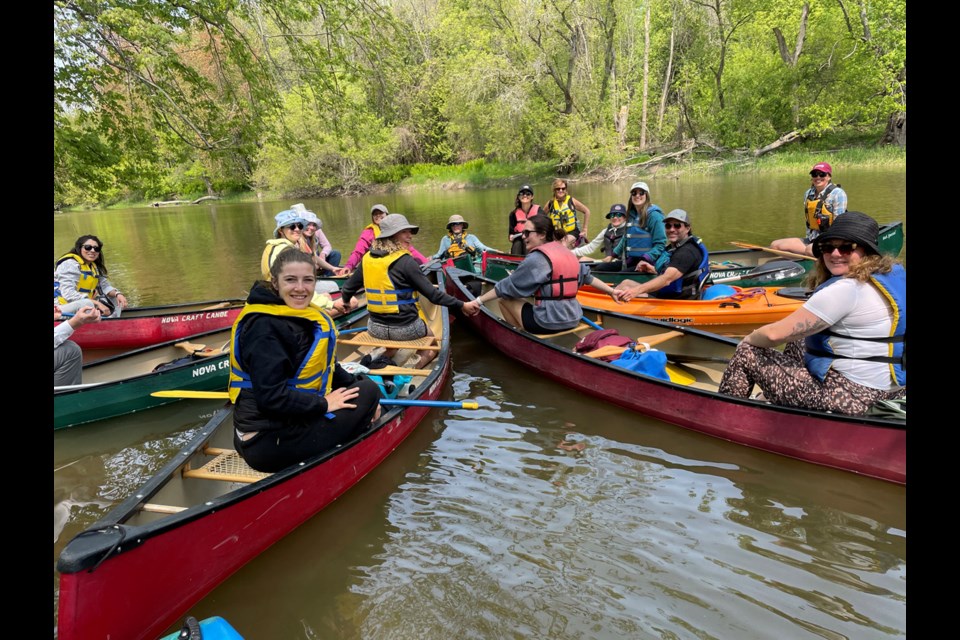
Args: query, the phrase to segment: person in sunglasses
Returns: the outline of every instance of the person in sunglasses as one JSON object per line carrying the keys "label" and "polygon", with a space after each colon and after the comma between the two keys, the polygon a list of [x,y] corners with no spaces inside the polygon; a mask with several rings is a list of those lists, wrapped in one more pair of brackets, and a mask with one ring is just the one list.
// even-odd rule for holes
{"label": "person in sunglasses", "polygon": [[[582,261],[592,261],[591,270],[596,271],[622,271],[622,261],[616,255],[614,250],[620,243],[625,236],[627,211],[623,204],[613,204],[605,217],[611,222],[596,237],[587,244],[573,249],[573,253]],[[588,257],[598,249],[602,249],[603,257],[600,261],[594,261]]]}
{"label": "person in sunglasses", "polygon": [[664,218],[663,222],[668,242],[667,248],[668,260],[659,274],[652,264],[641,260],[639,272],[657,274],[654,278],[642,283],[629,280],[621,281],[615,288],[622,293],[623,300],[628,301],[636,297],[645,297],[650,296],[663,299],[695,299],[699,296],[704,281],[709,274],[709,253],[699,238],[691,234],[691,226],[689,214],[683,209],[674,209]]}
{"label": "person in sunglasses", "polygon": [[[580,201],[569,194],[567,181],[561,178],[553,180],[553,190],[554,196],[543,208],[544,213],[551,218],[555,227],[562,229],[569,238],[568,243],[577,246],[587,241],[590,210]],[[579,211],[584,217],[582,230],[579,226],[576,215]]]}
{"label": "person in sunglasses", "polygon": [[832,166],[827,162],[818,162],[810,171],[811,185],[804,197],[804,209],[807,232],[804,238],[786,238],[775,240],[770,245],[773,249],[803,254],[813,257],[812,246],[818,235],[827,230],[837,217],[846,211],[848,198],[841,186],[832,182]]}
{"label": "person in sunglasses", "polygon": [[659,273],[663,271],[670,258],[666,247],[667,239],[662,210],[658,205],[652,203],[649,186],[644,181],[638,181],[631,186],[627,208],[627,224],[625,237],[621,244],[615,248],[615,256],[621,260],[621,268],[616,270],[649,271],[643,263],[653,267],[653,271]]}
{"label": "person in sunglasses", "polygon": [[[816,263],[807,283],[816,287],[801,308],[782,320],[764,326],[747,335],[738,346],[723,376],[719,389],[721,393],[748,398],[755,384],[761,389],[764,400],[780,405],[851,415],[865,415],[877,401],[906,398],[906,270],[894,257],[881,255],[878,249],[879,226],[873,218],[861,212],[849,211],[835,221],[812,245]],[[775,348],[786,344],[782,352]]]}
{"label": "person in sunglasses", "polygon": [[[279,255],[287,250],[295,250],[307,254],[306,245],[302,243],[302,233],[307,221],[299,210],[289,209],[279,212],[275,217],[276,228],[275,226],[273,237],[267,240],[261,258],[261,279],[269,283],[271,270]],[[333,302],[330,296],[324,292],[317,292],[310,303],[313,307],[329,312],[333,311]]]}
{"label": "person in sunglasses", "polygon": [[[495,287],[475,299],[480,305],[498,298],[501,315],[506,322],[533,334],[551,334],[572,329],[582,321],[583,309],[576,297],[580,285],[588,284],[607,294],[615,301],[620,302],[618,293],[590,273],[589,265],[580,262],[563,244],[564,232],[554,225],[550,217],[540,214],[527,219],[522,233],[527,249],[527,256],[510,275],[496,283]],[[526,297],[533,297],[534,303],[526,302]]]}
{"label": "person in sunglasses", "polygon": [[75,242],[73,248],[57,259],[54,276],[54,302],[65,316],[73,315],[79,309],[86,306],[96,307],[103,317],[119,317],[122,309],[127,306],[127,298],[112,285],[107,278],[108,272],[104,262],[103,251],[103,244],[96,235],[82,235]]}
{"label": "person in sunglasses", "polygon": [[525,221],[529,218],[542,212],[540,206],[533,202],[534,193],[531,185],[522,185],[519,190],[515,199],[515,208],[509,213],[508,230],[508,239],[511,243],[511,255],[526,255],[526,248],[522,234]]}
{"label": "person in sunglasses", "polygon": [[292,210],[298,212],[305,221],[300,242],[303,251],[313,256],[315,265],[319,271],[318,275],[326,277],[332,276],[339,265],[342,253],[334,249],[322,230],[322,222],[314,212],[307,210],[301,202],[291,206]]}

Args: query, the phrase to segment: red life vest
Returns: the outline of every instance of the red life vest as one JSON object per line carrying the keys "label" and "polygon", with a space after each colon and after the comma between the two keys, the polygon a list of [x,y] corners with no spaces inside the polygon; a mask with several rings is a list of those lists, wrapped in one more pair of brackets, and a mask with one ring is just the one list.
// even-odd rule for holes
{"label": "red life vest", "polygon": [[540,251],[547,259],[551,266],[550,280],[544,283],[534,296],[537,305],[543,300],[575,299],[577,294],[580,269],[580,262],[576,256],[559,242],[554,241],[536,247],[533,251]]}
{"label": "red life vest", "polygon": [[528,218],[539,214],[540,208],[538,204],[532,204],[530,209],[529,214],[523,212],[522,208],[517,208],[514,212],[517,222],[514,228],[514,232],[519,233],[523,232],[525,222]]}

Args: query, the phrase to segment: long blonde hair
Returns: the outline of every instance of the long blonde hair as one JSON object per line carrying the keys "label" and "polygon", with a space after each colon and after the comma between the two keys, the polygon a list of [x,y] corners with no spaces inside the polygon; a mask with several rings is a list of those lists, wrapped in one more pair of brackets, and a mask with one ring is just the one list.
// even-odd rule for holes
{"label": "long blonde hair", "polygon": [[395,240],[395,236],[391,236],[386,238],[376,238],[371,245],[371,251],[375,250],[385,255],[388,255],[406,248]]}
{"label": "long blonde hair", "polygon": [[[861,282],[867,282],[873,274],[878,273],[884,274],[890,272],[895,264],[900,264],[899,260],[892,256],[872,254],[863,257],[857,264],[851,266],[848,272],[844,277],[856,279]],[[815,266],[808,275],[804,282],[805,287],[810,290],[815,288],[833,276],[827,268],[822,256],[816,260]]]}

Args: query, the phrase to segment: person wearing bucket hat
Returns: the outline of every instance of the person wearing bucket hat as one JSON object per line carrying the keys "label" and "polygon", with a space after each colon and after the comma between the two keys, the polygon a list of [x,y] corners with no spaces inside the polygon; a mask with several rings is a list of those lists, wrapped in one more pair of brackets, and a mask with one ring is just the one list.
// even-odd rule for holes
{"label": "person wearing bucket hat", "polygon": [[[261,277],[264,282],[269,282],[271,278],[271,269],[280,254],[288,250],[293,249],[309,254],[306,244],[302,240],[302,232],[307,221],[304,217],[304,209],[291,208],[280,212],[275,217],[276,226],[274,232],[274,237],[267,240],[261,258]],[[326,292],[316,292],[310,304],[315,308],[327,311],[333,309],[332,298]]]}
{"label": "person wearing bucket hat", "polygon": [[[571,236],[570,241],[575,247],[587,242],[590,210],[580,201],[569,194],[567,181],[562,178],[558,178],[553,181],[553,199],[549,200],[543,208],[544,212],[552,219],[554,225],[564,231],[567,236]],[[579,211],[584,217],[582,229],[579,225],[576,215]]]}
{"label": "person wearing bucket hat", "polygon": [[[690,215],[683,209],[673,209],[664,219],[664,225],[669,243],[667,247],[668,260],[662,272],[646,282],[640,283],[630,280],[623,280],[615,288],[623,293],[623,299],[627,301],[635,297],[651,296],[664,299],[695,299],[699,297],[704,282],[710,273],[708,252],[700,239],[690,233],[691,229]],[[653,266],[646,262],[641,262],[641,271],[647,273],[655,273]]]}
{"label": "person wearing bucket hat", "polygon": [[519,189],[515,201],[514,209],[508,215],[508,239],[511,243],[510,254],[515,255],[526,255],[526,249],[522,234],[525,220],[542,212],[540,206],[533,202],[534,192],[530,185],[524,184]]}
{"label": "person wearing bucket hat", "polygon": [[445,260],[449,258],[456,258],[465,253],[469,254],[471,257],[478,258],[481,252],[498,251],[483,244],[476,235],[464,233],[470,224],[459,214],[455,214],[450,217],[446,226],[447,234],[442,237],[438,250],[431,258],[435,260]]}
{"label": "person wearing bucket hat", "polygon": [[[721,380],[720,393],[749,398],[755,384],[761,389],[764,399],[775,404],[850,415],[865,415],[875,403],[906,397],[906,272],[893,256],[879,254],[878,245],[879,227],[874,219],[861,212],[847,211],[816,239],[812,250],[816,257],[816,264],[808,280],[814,291],[800,308],[784,319],[761,327],[745,337],[738,346]],[[786,344],[782,352],[775,347]]]}
{"label": "person wearing bucket hat", "polygon": [[804,195],[804,213],[807,232],[805,237],[775,239],[771,244],[771,248],[782,251],[787,251],[813,256],[812,245],[819,234],[827,230],[834,221],[846,211],[848,199],[847,195],[840,185],[832,182],[832,166],[826,162],[817,162],[810,171],[811,186]]}
{"label": "person wearing bucket hat", "polygon": [[[479,313],[479,304],[475,301],[465,303],[436,287],[424,274],[410,252],[412,237],[418,233],[419,227],[410,223],[404,215],[395,213],[385,216],[380,223],[380,233],[358,266],[341,289],[342,296],[334,305],[340,313],[356,306],[356,294],[364,288],[369,312],[367,329],[371,336],[381,340],[402,341],[415,340],[433,334],[424,320],[418,300],[421,294],[433,303],[472,315]],[[423,368],[436,357],[437,351],[422,349],[416,352],[417,360],[409,364],[414,368]],[[385,350],[383,356],[392,357],[399,350],[395,348]]]}
{"label": "person wearing bucket hat", "polygon": [[[622,271],[622,260],[616,257],[614,250],[619,244],[625,235],[627,210],[623,204],[613,204],[606,216],[610,222],[596,237],[587,244],[573,249],[573,253],[582,261],[592,262],[591,269],[595,271]],[[594,261],[589,255],[602,248],[603,258],[599,261]]]}
{"label": "person wearing bucket hat", "polygon": [[631,186],[627,208],[627,223],[625,236],[614,250],[614,257],[621,262],[621,270],[629,270],[642,271],[644,262],[652,266],[655,272],[662,272],[670,258],[666,248],[667,238],[663,222],[663,210],[657,205],[651,203],[650,189],[646,182],[638,181]]}
{"label": "person wearing bucket hat", "polygon": [[341,256],[340,252],[334,249],[322,230],[322,223],[315,213],[306,209],[301,202],[290,207],[295,211],[300,212],[306,223],[302,232],[301,241],[302,248],[313,256],[319,275],[326,277],[334,275],[334,271],[339,267]]}
{"label": "person wearing bucket hat", "polygon": [[[384,204],[374,204],[370,210],[371,222],[362,231],[354,248],[345,266],[336,270],[335,274],[339,276],[350,275],[357,267],[372,245],[373,241],[380,235],[380,222],[390,213]],[[429,260],[411,245],[409,249],[410,253],[419,264],[426,264]]]}

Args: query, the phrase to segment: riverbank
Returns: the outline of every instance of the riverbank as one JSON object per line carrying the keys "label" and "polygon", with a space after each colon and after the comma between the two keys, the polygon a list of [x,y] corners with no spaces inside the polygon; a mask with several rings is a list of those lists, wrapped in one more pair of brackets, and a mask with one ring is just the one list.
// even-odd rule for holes
{"label": "riverbank", "polygon": [[[815,149],[799,146],[756,158],[748,153],[718,153],[709,147],[695,147],[681,156],[663,157],[677,151],[668,151],[635,157],[614,165],[579,169],[562,176],[573,182],[614,182],[632,178],[643,179],[662,177],[676,179],[683,175],[738,173],[807,173],[812,165],[819,161],[830,162],[839,181],[844,169],[878,167],[906,169],[906,149],[891,146],[877,147],[820,148]],[[550,162],[515,163],[487,162],[481,159],[458,165],[438,165],[420,164],[409,167],[409,176],[395,183],[364,185],[356,188],[333,191],[301,190],[294,193],[263,191],[247,191],[222,195],[217,202],[250,202],[260,200],[304,199],[350,195],[387,193],[399,191],[479,189],[513,187],[523,182],[535,183],[547,181],[557,176],[557,164]],[[102,208],[111,209],[152,206],[158,201],[117,202]],[[202,198],[205,194],[177,198],[190,201]],[[84,210],[88,207],[75,207],[65,211]],[[205,199],[204,205],[214,202]]]}

